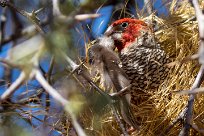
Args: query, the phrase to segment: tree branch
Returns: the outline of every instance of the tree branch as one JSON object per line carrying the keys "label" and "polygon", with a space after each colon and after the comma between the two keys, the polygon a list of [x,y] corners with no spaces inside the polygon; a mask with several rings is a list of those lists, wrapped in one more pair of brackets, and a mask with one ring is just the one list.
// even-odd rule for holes
{"label": "tree branch", "polygon": [[[97,92],[105,98],[110,105],[112,110],[113,110],[113,112],[115,116],[116,120],[120,127],[122,131],[125,136],[128,136],[128,134],[125,129],[124,124],[120,121],[119,120],[119,115],[115,107],[115,103],[119,98],[120,100],[119,96],[121,95],[120,93],[114,94],[113,95],[113,96],[110,95],[97,86],[91,79],[90,76],[87,75],[83,68],[83,66],[84,65],[78,65],[72,60],[64,53],[61,53],[62,55],[69,64],[71,67],[73,72],[71,73],[75,72],[79,75],[83,77],[89,84],[95,88]],[[122,92],[123,94],[125,90],[126,91],[127,88],[129,88],[129,85],[128,87],[121,90]],[[80,68],[81,66],[82,68]]]}
{"label": "tree branch", "polygon": [[[199,48],[199,62],[202,64],[194,82],[190,90],[191,91],[182,91],[177,93],[180,94],[189,94],[189,98],[188,103],[184,110],[182,112],[184,111],[185,112],[181,114],[185,116],[182,117],[182,120],[184,120],[184,126],[181,130],[179,134],[179,136],[187,136],[189,135],[192,122],[193,112],[194,102],[195,98],[195,94],[191,93],[193,92],[198,88],[199,88],[204,78],[204,24],[204,16],[201,10],[200,11],[198,0],[189,0],[189,1],[194,7],[198,24],[200,39],[201,40]],[[180,117],[179,118],[180,120]]]}
{"label": "tree branch", "polygon": [[39,81],[39,82],[42,86],[53,98],[59,102],[64,106],[66,106],[69,102],[58,93],[57,90],[56,91],[53,87],[52,88],[49,84],[38,69],[34,72],[36,72],[35,75],[36,80]]}
{"label": "tree branch", "polygon": [[17,78],[15,82],[11,84],[11,85],[0,97],[0,101],[3,101],[13,94],[16,90],[16,89],[20,87],[25,80],[26,79],[26,75],[25,72],[21,72],[20,76]]}
{"label": "tree branch", "polygon": [[51,86],[49,84],[38,69],[36,69],[35,77],[45,90],[56,100],[62,104],[66,111],[68,111],[69,115],[70,114],[74,127],[76,130],[79,136],[86,136],[85,132],[83,130],[77,121],[77,120],[75,116],[69,106],[69,101],[64,98]]}

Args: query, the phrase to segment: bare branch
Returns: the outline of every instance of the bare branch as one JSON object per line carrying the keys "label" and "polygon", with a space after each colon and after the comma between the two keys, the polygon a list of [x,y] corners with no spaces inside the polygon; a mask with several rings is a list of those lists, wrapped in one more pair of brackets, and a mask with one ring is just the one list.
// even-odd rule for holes
{"label": "bare branch", "polygon": [[46,76],[48,83],[51,83],[51,77],[54,66],[54,59],[55,61],[54,56],[52,56],[50,63],[49,69],[46,75]]}
{"label": "bare branch", "polygon": [[[169,126],[167,128],[164,133],[164,134],[159,135],[162,136],[163,136],[169,133],[170,130],[178,123],[182,121],[184,114],[183,116],[184,112],[181,112],[179,116],[174,120],[173,120]],[[184,111],[183,109],[183,111],[187,112],[185,111],[186,109],[186,107]]]}
{"label": "bare branch", "polygon": [[[19,38],[23,38],[24,36],[29,37],[33,36],[37,34],[36,27],[33,25],[31,25],[27,27],[22,30],[20,31],[22,32],[16,33],[15,33],[9,36],[4,38],[1,43],[2,45],[12,41],[13,40],[15,40]],[[48,19],[45,20],[40,23],[40,26],[44,26],[48,24],[49,23]]]}
{"label": "bare branch", "polygon": [[61,13],[59,6],[59,1],[57,0],[52,0],[53,8],[53,13],[54,17],[56,17],[59,21],[63,21],[62,22],[71,24],[75,21],[81,21],[91,18],[96,18],[100,16],[99,14],[82,14],[78,15],[78,14],[80,11],[80,9],[75,9],[77,10],[69,15],[71,16],[67,16]]}
{"label": "bare branch", "polygon": [[21,66],[13,63],[6,59],[2,58],[0,58],[0,62],[3,63],[3,64],[8,66],[12,68],[17,68],[21,69]]}
{"label": "bare branch", "polygon": [[119,124],[124,136],[129,136],[129,135],[126,130],[124,125],[121,121],[118,113],[117,112],[117,108],[116,110],[115,105],[110,106],[112,107],[113,113],[115,117],[117,123]]}
{"label": "bare branch", "polygon": [[[77,74],[82,76],[89,84],[95,88],[97,92],[103,96],[111,106],[111,110],[112,109],[115,116],[116,120],[120,127],[122,131],[125,136],[128,136],[128,134],[125,129],[124,126],[124,125],[120,120],[119,115],[117,111],[117,108],[115,108],[116,99],[119,100],[119,95],[122,95],[119,93],[120,94],[115,94],[115,100],[113,100],[113,97],[98,87],[91,79],[86,73],[86,72],[82,70],[84,69],[80,69],[80,66],[84,66],[82,65],[78,65],[73,61],[65,54],[62,54],[63,56],[67,61],[70,65],[72,69],[72,71],[78,72],[77,73]],[[124,93],[129,86],[128,87],[123,90],[124,89],[120,90]]]}
{"label": "bare branch", "polygon": [[153,2],[152,4],[151,0],[144,0],[144,4],[146,8],[147,12],[149,15],[153,13],[153,4],[152,6]]}
{"label": "bare branch", "polygon": [[37,15],[38,11],[37,12],[33,11],[30,13],[27,12],[14,6],[12,3],[7,0],[1,0],[1,3],[0,3],[2,7],[7,6],[11,8],[15,11],[19,13],[25,17],[34,24],[36,28],[39,32],[43,34],[45,33],[43,29],[41,27],[39,23],[39,21],[40,21],[36,15]]}
{"label": "bare branch", "polygon": [[25,80],[26,79],[26,75],[25,72],[21,72],[21,73],[14,83],[12,83],[10,87],[1,95],[0,100],[1,101],[3,101],[13,94],[16,90],[16,89],[20,87]]}
{"label": "bare branch", "polygon": [[198,132],[202,134],[204,134],[204,129],[199,129],[199,127],[195,124],[191,124],[191,127]]}
{"label": "bare branch", "polygon": [[79,68],[79,65],[78,65],[71,59],[63,52],[61,51],[62,58],[63,56],[64,58],[68,63],[71,67],[73,72],[74,71],[78,68]]}
{"label": "bare branch", "polygon": [[5,33],[5,28],[7,19],[6,12],[7,8],[5,8],[2,10],[2,14],[0,16],[1,24],[1,28],[0,37],[1,35],[0,39],[1,37],[0,42],[0,51],[2,48],[2,40],[4,39]]}
{"label": "bare branch", "polygon": [[52,97],[63,105],[66,111],[70,114],[72,121],[73,124],[79,136],[86,136],[85,132],[83,130],[77,121],[75,116],[69,106],[69,101],[64,98],[51,86],[49,84],[38,69],[36,69],[35,74],[36,80],[38,80],[38,81],[42,86]]}
{"label": "bare branch", "polygon": [[42,86],[53,98],[59,102],[64,106],[66,106],[66,104],[70,103],[58,93],[57,90],[56,90],[51,86],[49,84],[38,69],[34,72],[36,72],[35,75],[36,81],[37,79]]}
{"label": "bare branch", "polygon": [[86,136],[85,132],[83,130],[77,121],[77,120],[73,115],[72,113],[71,115],[72,119],[71,117],[73,125],[77,132],[79,136]]}
{"label": "bare branch", "polygon": [[176,92],[175,93],[182,95],[186,94],[190,94],[203,93],[204,91],[204,87],[199,87],[201,88],[197,88],[192,90],[184,90]]}
{"label": "bare branch", "polygon": [[121,96],[127,93],[130,93],[126,91],[130,91],[128,90],[130,89],[132,85],[130,84],[129,86],[125,87],[120,91],[115,93],[110,94],[110,96],[114,97],[117,96]]}
{"label": "bare branch", "polygon": [[185,113],[184,114],[185,116],[183,118],[184,122],[184,126],[181,130],[179,134],[179,136],[188,136],[190,132],[190,128],[192,123],[193,109],[194,106],[193,106],[195,98],[195,95],[191,92],[195,92],[195,89],[199,88],[204,78],[204,24],[204,16],[201,10],[200,11],[198,0],[189,0],[194,7],[198,24],[200,39],[201,39],[199,51],[199,62],[202,64],[193,85],[192,86],[190,90],[191,91],[183,91],[177,93],[181,94],[185,94],[185,93],[189,94],[189,92],[190,92],[188,103],[186,107],[187,108]]}
{"label": "bare branch", "polygon": [[70,16],[66,16],[62,14],[59,8],[59,1],[57,0],[52,0],[53,8],[53,14],[56,19],[64,23],[72,24],[75,20],[74,21],[74,16],[77,15],[78,11],[75,11],[70,14]]}
{"label": "bare branch", "polygon": [[[184,136],[189,135],[190,124],[192,123],[193,107],[195,96],[194,94],[190,94],[188,102],[186,114],[185,118],[187,118],[183,121],[185,121],[184,124],[185,124],[180,133],[179,136]],[[201,84],[203,80],[204,72],[204,65],[202,65],[196,78],[193,85],[192,84],[191,90],[193,90],[199,87],[200,87]]]}
{"label": "bare branch", "polygon": [[198,23],[199,34],[201,42],[200,41],[199,54],[199,58],[200,56],[199,61],[201,64],[204,64],[204,24],[203,26],[204,22],[204,13],[203,15],[202,11],[199,6],[198,0],[189,0],[192,4],[193,5],[195,10],[196,16]]}
{"label": "bare branch", "polygon": [[100,14],[82,14],[80,15],[76,15],[75,18],[76,20],[81,21],[88,19],[96,18],[100,16]]}
{"label": "bare branch", "polygon": [[53,8],[53,15],[56,16],[61,16],[62,14],[59,8],[59,1],[57,0],[52,0]]}

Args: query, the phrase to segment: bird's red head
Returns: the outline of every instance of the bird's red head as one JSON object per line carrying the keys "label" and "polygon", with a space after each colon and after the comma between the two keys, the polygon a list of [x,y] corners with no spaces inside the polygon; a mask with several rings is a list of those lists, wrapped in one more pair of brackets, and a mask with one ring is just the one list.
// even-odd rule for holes
{"label": "bird's red head", "polygon": [[137,39],[141,34],[144,30],[149,30],[149,28],[145,22],[137,19],[125,18],[118,20],[112,23],[108,28],[105,33],[105,35],[110,36],[114,39],[115,43],[115,45],[119,51],[120,51],[129,45]]}

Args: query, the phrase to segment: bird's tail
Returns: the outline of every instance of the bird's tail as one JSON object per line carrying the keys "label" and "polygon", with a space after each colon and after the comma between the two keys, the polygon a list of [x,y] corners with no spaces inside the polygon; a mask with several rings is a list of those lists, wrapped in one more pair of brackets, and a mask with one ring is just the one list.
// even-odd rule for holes
{"label": "bird's tail", "polygon": [[132,109],[129,102],[128,101],[126,97],[121,97],[120,102],[120,107],[121,115],[125,121],[127,123],[135,129],[139,130],[139,125],[137,124],[139,124],[136,120],[134,115],[133,114]]}

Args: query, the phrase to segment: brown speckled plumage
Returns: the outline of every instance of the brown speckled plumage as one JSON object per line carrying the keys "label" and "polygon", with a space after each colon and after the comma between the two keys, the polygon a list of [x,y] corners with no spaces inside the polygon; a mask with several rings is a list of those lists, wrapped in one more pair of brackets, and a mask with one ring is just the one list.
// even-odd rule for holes
{"label": "brown speckled plumage", "polygon": [[138,99],[142,99],[139,95],[144,92],[148,92],[151,89],[159,88],[157,87],[162,84],[168,73],[169,69],[166,65],[169,61],[167,54],[161,49],[159,44],[157,44],[155,39],[150,28],[147,24],[140,20],[126,18],[117,21],[112,24],[109,28],[105,34],[107,34],[112,37],[115,41],[115,45],[119,52],[119,56],[121,61],[120,67],[124,70],[132,84],[131,93],[131,102],[135,104],[137,103]]}
{"label": "brown speckled plumage", "polygon": [[136,104],[139,98],[138,97],[138,93],[142,91],[149,91],[147,90],[158,88],[159,85],[163,82],[167,75],[169,70],[165,64],[169,63],[169,60],[166,54],[162,49],[158,48],[158,44],[157,47],[153,48],[149,48],[145,46],[135,45],[133,44],[132,46],[125,50],[122,50],[120,54],[121,64],[122,69],[123,69],[128,76],[130,81],[131,81],[132,87],[131,89],[132,103]]}
{"label": "brown speckled plumage", "polygon": [[[153,36],[151,30],[146,23],[140,20],[134,19],[126,18],[115,21],[106,31],[103,37],[98,38],[95,42],[93,46],[89,50],[89,60],[90,64],[98,70],[101,75],[102,82],[107,91],[112,87],[114,91],[119,92],[124,88],[132,84],[131,88],[122,93],[126,93],[120,96],[120,105],[121,115],[125,121],[127,123],[137,129],[137,124],[131,112],[131,106],[129,106],[130,102],[136,105],[140,104],[142,102],[148,98],[146,94],[149,90],[157,88],[163,82],[167,75],[169,70],[166,64],[170,62],[166,54],[160,47],[156,42]],[[116,47],[119,53],[118,55],[113,51]]]}

